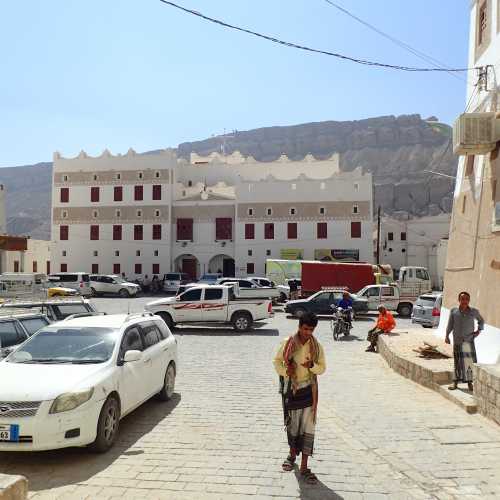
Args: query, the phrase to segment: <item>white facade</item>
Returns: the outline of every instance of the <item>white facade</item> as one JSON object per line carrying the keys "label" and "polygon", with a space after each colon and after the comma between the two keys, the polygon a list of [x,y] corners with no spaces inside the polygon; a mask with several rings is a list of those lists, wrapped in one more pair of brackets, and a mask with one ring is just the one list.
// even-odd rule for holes
{"label": "white facade", "polygon": [[[125,155],[112,156],[108,151],[93,159],[82,152],[77,158],[66,159],[55,153],[54,158],[52,233],[53,247],[52,258],[54,271],[124,272],[129,278],[140,278],[147,274],[163,274],[170,271],[183,271],[197,276],[206,272],[222,272],[227,275],[264,274],[266,258],[279,258],[291,250],[308,259],[322,258],[326,255],[353,255],[363,261],[372,261],[372,177],[359,169],[346,173],[340,173],[338,154],[326,160],[315,160],[309,154],[303,161],[291,161],[283,156],[275,162],[261,163],[237,153],[225,157],[214,153],[205,158],[193,154],[190,162],[177,158],[172,150],[140,155],[131,150]],[[153,226],[161,226],[161,239],[153,239]],[[142,226],[142,239],[135,239],[134,226]],[[121,226],[121,239],[117,240],[113,226]],[[123,196],[120,201],[115,201],[117,188],[121,188]],[[154,189],[161,190],[161,199],[153,199]],[[141,200],[136,199],[139,185],[143,195]],[[273,224],[272,239],[269,233],[269,224]],[[254,227],[251,240],[248,226]]]}

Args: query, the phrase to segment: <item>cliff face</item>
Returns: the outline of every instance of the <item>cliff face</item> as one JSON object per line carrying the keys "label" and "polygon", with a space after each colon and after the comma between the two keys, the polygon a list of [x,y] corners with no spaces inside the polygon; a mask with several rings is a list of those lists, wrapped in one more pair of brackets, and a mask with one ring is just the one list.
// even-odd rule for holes
{"label": "cliff face", "polygon": [[[220,150],[223,143],[227,154],[238,150],[244,155],[251,155],[260,161],[272,161],[284,153],[291,159],[300,159],[310,152],[317,158],[328,158],[334,151],[341,154],[341,169],[350,170],[359,166],[373,174],[375,186],[375,206],[381,205],[385,213],[401,218],[430,215],[451,211],[454,180],[434,175],[423,170],[431,170],[455,176],[457,160],[448,144],[452,129],[433,118],[425,121],[419,115],[389,116],[356,121],[337,122],[331,121],[280,127],[268,127],[241,132],[235,131],[224,137],[215,137],[200,141],[179,144],[178,155],[187,158],[192,151],[204,155]],[[0,182],[7,187],[7,231],[12,234],[29,234],[34,238],[50,239],[50,219],[52,163],[41,163],[36,165],[4,168],[0,169]]]}

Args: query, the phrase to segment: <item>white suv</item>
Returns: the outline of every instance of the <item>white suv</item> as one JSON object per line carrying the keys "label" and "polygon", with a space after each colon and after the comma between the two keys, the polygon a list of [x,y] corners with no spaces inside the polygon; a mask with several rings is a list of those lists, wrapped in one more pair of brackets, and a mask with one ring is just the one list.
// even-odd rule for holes
{"label": "white suv", "polygon": [[137,295],[140,290],[140,286],[134,283],[128,282],[118,275],[90,275],[90,286],[93,297],[103,294],[116,294],[121,297],[126,298]]}
{"label": "white suv", "polygon": [[177,367],[177,341],[161,318],[150,313],[128,314],[75,317],[44,327],[27,340],[0,363],[0,451],[31,451],[90,445],[95,451],[103,452],[112,447],[117,438],[120,420],[154,395],[165,401],[173,397]]}

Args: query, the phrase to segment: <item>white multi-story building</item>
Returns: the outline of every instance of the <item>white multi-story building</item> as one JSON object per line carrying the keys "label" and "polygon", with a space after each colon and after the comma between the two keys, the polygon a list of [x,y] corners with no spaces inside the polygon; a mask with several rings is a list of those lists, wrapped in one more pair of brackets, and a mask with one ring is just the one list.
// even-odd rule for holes
{"label": "white multi-story building", "polygon": [[178,159],[172,149],[153,154],[137,154],[130,149],[126,155],[113,156],[106,151],[99,157],[91,158],[82,152],[77,158],[66,159],[55,153],[53,180],[52,262],[54,271],[77,270],[108,273],[124,273],[130,278],[182,270],[194,278],[205,272],[221,272],[228,275],[264,274],[266,258],[345,259],[372,261],[372,177],[359,169],[340,173],[338,154],[326,160],[315,160],[310,154],[301,161],[291,161],[285,156],[274,162],[259,162],[236,153],[226,157],[213,153],[207,157],[192,155],[190,161]]}

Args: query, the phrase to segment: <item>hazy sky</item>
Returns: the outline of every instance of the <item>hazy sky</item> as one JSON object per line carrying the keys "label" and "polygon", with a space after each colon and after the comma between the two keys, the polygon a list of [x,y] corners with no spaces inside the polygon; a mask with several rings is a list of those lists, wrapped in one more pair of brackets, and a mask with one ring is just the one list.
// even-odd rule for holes
{"label": "hazy sky", "polygon": [[[70,157],[83,149],[93,155],[108,147],[113,153],[126,152],[130,146],[139,151],[174,146],[185,141],[201,139],[233,129],[244,130],[257,127],[327,120],[351,120],[381,115],[419,113],[424,117],[435,115],[450,124],[465,105],[465,83],[446,74],[412,74],[360,66],[328,57],[287,48],[219,27],[170,8],[155,0],[25,0],[23,2],[0,2],[0,166],[12,166],[50,160],[55,149]],[[180,4],[235,24],[301,44],[364,58],[402,65],[425,66],[429,65],[334,9],[323,0],[177,0]],[[453,67],[466,67],[468,36],[469,0],[334,0],[377,27]]]}

